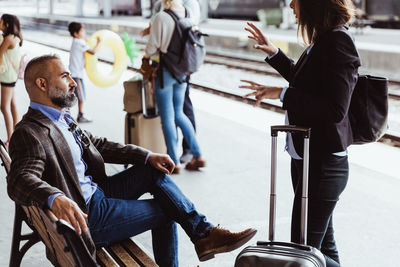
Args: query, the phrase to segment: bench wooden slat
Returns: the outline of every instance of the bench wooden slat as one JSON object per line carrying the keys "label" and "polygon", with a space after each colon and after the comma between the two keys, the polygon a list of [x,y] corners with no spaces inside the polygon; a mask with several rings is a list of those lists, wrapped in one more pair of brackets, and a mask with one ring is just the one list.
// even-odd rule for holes
{"label": "bench wooden slat", "polygon": [[24,207],[24,210],[27,211],[28,218],[30,219],[33,225],[41,237],[42,241],[44,242],[47,247],[51,248],[51,243],[47,235],[47,231],[45,225],[44,225],[40,222],[38,222],[38,218],[37,217],[38,215],[36,210],[32,208]]}
{"label": "bench wooden slat", "polygon": [[131,256],[136,258],[141,264],[147,267],[156,267],[158,266],[141,248],[130,239],[127,239],[121,242],[122,244],[125,248],[131,255]]}
{"label": "bench wooden slat", "polygon": [[104,267],[104,266],[111,267],[118,267],[118,265],[112,260],[110,255],[108,255],[104,248],[98,248],[96,252],[97,260],[98,264],[99,264]]}
{"label": "bench wooden slat", "polygon": [[[52,214],[48,214],[34,206],[26,207],[22,206],[25,212],[38,232],[46,246],[55,254],[57,260],[61,266],[74,266],[74,259],[71,253],[64,250],[66,246],[65,240],[63,238],[57,231],[54,224]],[[123,241],[105,248],[101,248],[97,250],[97,257],[98,263],[102,266],[109,266],[113,267],[124,266],[141,267],[139,266],[152,267],[157,267],[158,265],[137,245],[130,238]]]}
{"label": "bench wooden slat", "polygon": [[32,222],[37,230],[42,239],[53,254],[57,259],[61,266],[75,266],[75,261],[71,253],[64,250],[65,247],[67,246],[63,238],[57,231],[54,224],[44,212],[36,207],[30,206],[28,208],[30,212]]}
{"label": "bench wooden slat", "polygon": [[129,253],[125,250],[123,246],[122,246],[118,243],[114,244],[113,244],[105,248],[110,254],[117,263],[123,266],[136,267],[140,267],[139,263],[136,262],[134,258],[131,257]]}
{"label": "bench wooden slat", "polygon": [[8,153],[5,148],[1,145],[0,146],[0,155],[5,169],[7,174],[8,174],[10,170],[11,160]]}

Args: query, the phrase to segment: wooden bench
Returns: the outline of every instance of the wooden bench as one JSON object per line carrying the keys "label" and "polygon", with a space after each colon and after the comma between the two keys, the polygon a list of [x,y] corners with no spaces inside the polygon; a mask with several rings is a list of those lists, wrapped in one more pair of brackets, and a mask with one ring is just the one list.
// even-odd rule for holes
{"label": "wooden bench", "polygon": [[[149,267],[158,266],[151,258],[130,239],[127,239],[121,242],[113,244],[107,247],[98,248],[96,255],[96,263],[92,258],[83,241],[76,232],[73,227],[63,220],[59,220],[49,209],[42,209],[36,205],[28,206],[21,206],[15,203],[15,213],[10,262],[10,267],[20,266],[21,261],[26,252],[37,242],[42,241],[45,245],[49,261],[56,266],[77,266],[81,267],[104,266],[142,266]],[[11,160],[2,141],[0,139],[0,155],[2,163],[7,173],[9,172]],[[22,223],[24,223],[33,231],[27,234],[21,234]],[[22,241],[27,241],[22,245]]]}

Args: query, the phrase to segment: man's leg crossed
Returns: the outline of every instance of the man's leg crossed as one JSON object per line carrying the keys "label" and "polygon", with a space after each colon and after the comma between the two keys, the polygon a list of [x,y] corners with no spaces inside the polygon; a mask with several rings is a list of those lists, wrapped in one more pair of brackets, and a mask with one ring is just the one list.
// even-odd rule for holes
{"label": "man's leg crossed", "polygon": [[213,226],[211,223],[207,222],[206,218],[203,214],[198,213],[194,205],[181,191],[169,176],[159,171],[148,165],[137,165],[110,177],[106,183],[100,185],[103,189],[107,197],[126,199],[137,199],[145,193],[149,192],[153,195],[156,203],[160,206],[167,217],[179,223],[193,242],[207,235]]}
{"label": "man's leg crossed", "polygon": [[148,230],[152,230],[154,244],[153,249],[156,262],[161,266],[177,266],[178,262],[177,253],[177,232],[175,223],[167,217],[160,206],[153,199],[143,200],[129,200],[114,198],[107,198],[101,189],[98,189],[92,197],[89,208],[89,226],[91,234],[96,246],[103,246],[120,241],[144,232]]}
{"label": "man's leg crossed", "polygon": [[[239,247],[255,236],[256,230],[250,228],[238,233],[233,233],[227,230],[214,226],[207,221],[205,216],[197,212],[193,204],[179,189],[168,175],[164,174],[150,166],[146,165],[138,165],[131,168],[111,177],[104,183],[99,186],[105,189],[106,197],[113,198],[136,199],[146,192],[150,192],[154,197],[153,203],[157,204],[157,208],[168,220],[172,220],[179,223],[193,242],[198,256],[201,261],[207,260],[213,258],[215,254],[230,251]],[[134,200],[137,202],[142,202],[145,200]],[[129,214],[128,208],[125,212]],[[147,212],[151,208],[146,208]]]}

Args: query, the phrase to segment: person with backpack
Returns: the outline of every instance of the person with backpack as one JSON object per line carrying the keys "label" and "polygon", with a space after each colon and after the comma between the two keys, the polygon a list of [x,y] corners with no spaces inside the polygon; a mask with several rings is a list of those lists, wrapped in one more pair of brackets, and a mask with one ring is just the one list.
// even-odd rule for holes
{"label": "person with backpack", "polygon": [[[148,80],[155,77],[155,96],[162,123],[163,131],[168,153],[176,165],[175,174],[180,172],[180,162],[177,153],[177,145],[178,137],[176,127],[180,128],[189,145],[193,158],[186,164],[185,168],[191,170],[197,170],[202,167],[205,167],[206,163],[202,157],[199,145],[196,136],[194,128],[189,119],[183,112],[183,108],[187,84],[187,77],[198,68],[204,58],[205,53],[204,46],[204,40],[201,39],[201,33],[196,31],[191,20],[187,17],[188,13],[182,4],[182,0],[163,0],[163,4],[166,8],[157,14],[150,29],[150,33],[149,40],[146,46],[142,64],[141,71],[144,75],[144,79]],[[159,62],[157,72],[149,63],[150,58],[154,61]],[[194,46],[188,45],[190,37],[190,42],[196,42],[196,48],[201,49],[197,51],[191,50]],[[189,60],[193,58],[199,59],[192,62]]]}
{"label": "person with backpack", "polygon": [[[289,85],[285,88],[260,84],[250,81],[242,81],[246,84],[239,87],[254,90],[248,96],[255,96],[257,105],[264,99],[280,99],[286,112],[286,123],[288,124],[311,128],[309,163],[309,174],[307,244],[319,249],[325,256],[327,267],[340,267],[339,255],[334,237],[333,220],[333,212],[340,196],[346,186],[349,175],[348,153],[347,149],[353,142],[352,130],[349,118],[349,109],[353,92],[358,79],[358,69],[360,65],[360,59],[354,41],[347,28],[347,24],[351,18],[354,7],[351,0],[292,0],[290,5],[298,21],[298,31],[308,46],[296,64],[269,40],[254,23],[249,23],[246,29],[250,34],[249,38],[256,41],[255,48],[268,54],[265,61],[273,67],[288,81]],[[295,194],[292,214],[291,235],[291,242],[300,243],[301,204],[303,156],[303,136],[287,134],[286,150],[291,157],[291,169],[292,183]]]}
{"label": "person with backpack", "polygon": [[[182,3],[189,15],[191,22],[195,25],[199,25],[200,21],[200,5],[198,0],[183,0]],[[190,83],[188,82],[186,88],[183,109],[184,114],[188,117],[193,126],[193,127],[196,132],[195,116],[192,102],[190,98]],[[184,163],[188,162],[192,159],[193,155],[191,151],[187,140],[183,137],[182,143],[182,147],[183,153],[179,159],[180,163]],[[155,15],[164,9],[163,0],[158,0],[154,5],[152,12],[153,16],[151,17],[153,22]],[[151,21],[148,27],[144,28],[139,34],[143,37],[149,35],[151,27]]]}
{"label": "person with backpack", "polygon": [[14,90],[18,77],[19,68],[21,56],[20,53],[20,48],[23,42],[23,38],[21,33],[20,22],[16,16],[9,14],[3,14],[0,19],[0,29],[2,32],[2,40],[0,47],[0,72],[1,94],[1,111],[4,117],[8,140],[4,143],[7,146],[18,120],[18,113],[15,98],[15,94]]}

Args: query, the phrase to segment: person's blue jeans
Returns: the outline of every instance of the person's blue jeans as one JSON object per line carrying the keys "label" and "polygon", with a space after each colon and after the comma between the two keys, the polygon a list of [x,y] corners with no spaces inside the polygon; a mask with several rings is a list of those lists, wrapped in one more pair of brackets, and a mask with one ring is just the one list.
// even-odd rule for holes
{"label": "person's blue jeans", "polygon": [[[309,177],[308,225],[307,230],[307,244],[321,250],[325,257],[327,267],[340,267],[339,255],[334,237],[333,220],[333,212],[340,195],[345,188],[348,180],[349,170],[348,160],[347,156],[342,157],[334,155],[324,155],[314,156],[310,154]],[[299,243],[300,239],[301,198],[303,167],[303,161],[292,159],[291,166],[292,181],[295,194],[292,216],[292,221],[291,238],[292,242]]]}
{"label": "person's blue jeans", "polygon": [[[177,144],[178,140],[177,129],[177,125],[181,130],[184,138],[188,144],[194,157],[197,157],[201,155],[200,149],[196,137],[194,128],[188,117],[184,114],[183,109],[185,94],[187,86],[186,82],[179,83],[170,73],[166,68],[162,68],[158,73],[155,82],[155,96],[159,113],[161,118],[163,133],[168,153],[176,165],[179,163],[177,152]],[[185,77],[178,77],[181,81],[185,80]],[[161,85],[161,80],[163,80],[163,88]],[[161,77],[160,72],[162,72],[162,79]]]}
{"label": "person's blue jeans", "polygon": [[[193,105],[190,98],[190,83],[187,83],[187,87],[186,88],[184,101],[183,110],[184,114],[188,117],[193,126],[195,132],[196,130],[195,116],[194,114]],[[190,147],[188,143],[184,138],[182,142],[182,146],[183,152],[185,152],[190,151]]]}
{"label": "person's blue jeans", "polygon": [[[97,247],[104,246],[139,234],[148,230],[152,230],[153,251],[156,262],[159,266],[178,266],[177,247],[177,230],[175,222],[179,223],[193,242],[207,235],[213,225],[207,221],[205,216],[197,212],[192,202],[182,193],[169,176],[160,172],[148,165],[137,165],[99,182],[99,187],[90,200],[88,218],[90,233]],[[155,199],[138,200],[145,192],[150,192]]]}

